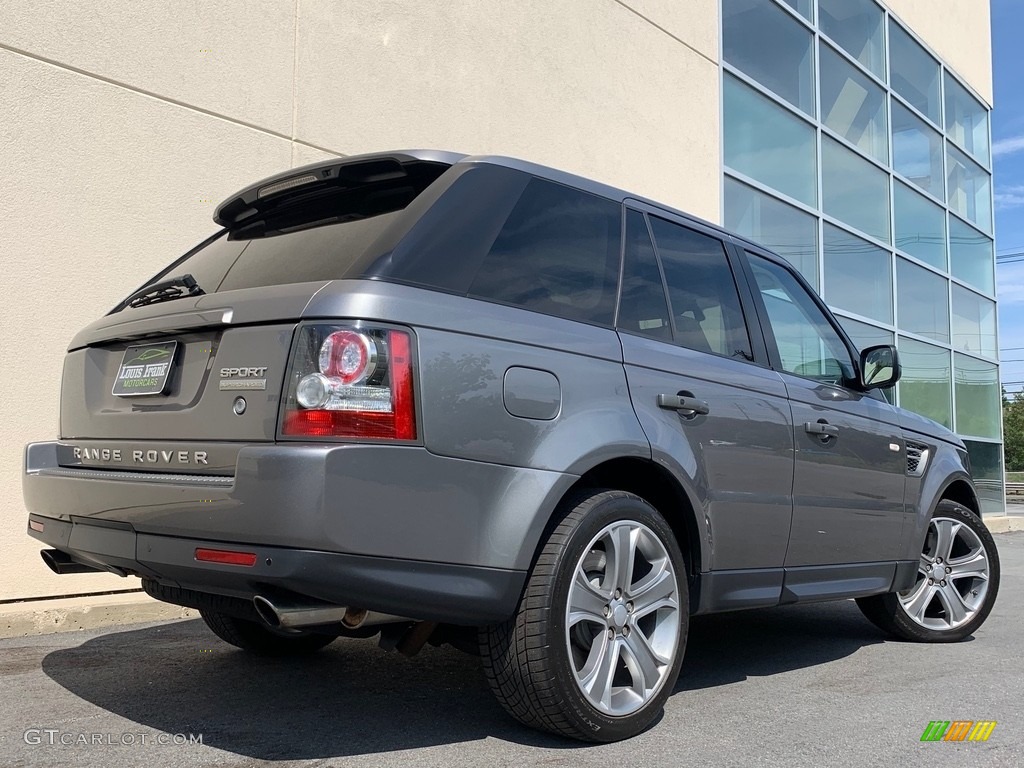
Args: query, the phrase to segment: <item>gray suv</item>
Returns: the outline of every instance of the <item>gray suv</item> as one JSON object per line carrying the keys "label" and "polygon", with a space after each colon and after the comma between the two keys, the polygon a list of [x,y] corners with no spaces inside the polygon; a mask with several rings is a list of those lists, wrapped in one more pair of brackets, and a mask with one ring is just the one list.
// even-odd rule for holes
{"label": "gray suv", "polygon": [[670,208],[585,179],[517,160],[406,150],[332,160],[269,177],[222,202],[214,217],[221,229],[73,338],[63,370],[59,440],[26,446],[24,480],[29,534],[47,544],[42,558],[57,574],[102,571],[141,577],[144,590],[161,601],[197,608],[213,632],[236,647],[267,654],[310,652],[341,636],[380,636],[381,645],[411,654],[430,641],[480,654],[489,683],[506,711],[526,725],[585,740],[613,742],[650,725],[677,683],[691,615],[853,597],[870,621],[901,639],[944,642],[968,637],[986,620],[997,594],[1000,562],[991,536],[983,524],[963,442],[942,426],[891,405],[886,396],[901,374],[896,349],[886,345],[858,351],[812,289],[788,263],[757,245]]}

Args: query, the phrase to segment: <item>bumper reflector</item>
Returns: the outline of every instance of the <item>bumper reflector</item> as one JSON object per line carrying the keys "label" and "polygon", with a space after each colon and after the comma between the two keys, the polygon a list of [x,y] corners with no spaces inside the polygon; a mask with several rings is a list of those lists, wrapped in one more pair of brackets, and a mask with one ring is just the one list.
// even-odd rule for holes
{"label": "bumper reflector", "polygon": [[235,551],[209,549],[205,548],[197,548],[195,551],[195,559],[199,561],[246,566],[250,567],[255,565],[258,556],[254,553]]}
{"label": "bumper reflector", "polygon": [[39,532],[44,532],[44,523],[33,520],[29,520],[29,528],[34,531]]}

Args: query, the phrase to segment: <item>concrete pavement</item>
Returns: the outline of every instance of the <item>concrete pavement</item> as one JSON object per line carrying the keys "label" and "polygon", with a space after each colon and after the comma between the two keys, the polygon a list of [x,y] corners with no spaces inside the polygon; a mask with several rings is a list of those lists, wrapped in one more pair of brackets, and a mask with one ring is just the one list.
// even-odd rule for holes
{"label": "concrete pavement", "polygon": [[[303,661],[252,658],[221,643],[197,619],[0,640],[0,766],[140,766],[362,766],[764,766],[1018,766],[1024,763],[1024,532],[997,536],[1003,567],[1002,589],[992,617],[971,641],[930,647],[889,640],[863,619],[852,601],[694,618],[683,674],[660,723],[633,741],[605,746],[581,745],[524,729],[508,719],[490,696],[477,661],[450,648],[428,648],[413,660],[379,651],[372,641],[341,640]],[[987,743],[920,743],[921,734],[931,720],[996,720],[998,724]]]}

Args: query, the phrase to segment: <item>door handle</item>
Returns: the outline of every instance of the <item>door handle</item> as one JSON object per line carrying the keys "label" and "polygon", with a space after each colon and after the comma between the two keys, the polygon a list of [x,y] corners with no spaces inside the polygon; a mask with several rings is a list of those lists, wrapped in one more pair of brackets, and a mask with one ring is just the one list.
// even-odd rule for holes
{"label": "door handle", "polygon": [[674,395],[668,394],[659,394],[657,397],[657,403],[659,407],[677,411],[684,416],[706,415],[711,411],[707,402],[696,398],[690,393],[682,392]]}
{"label": "door handle", "polygon": [[825,438],[838,437],[840,432],[839,428],[822,420],[818,422],[806,422],[804,425],[805,432]]}

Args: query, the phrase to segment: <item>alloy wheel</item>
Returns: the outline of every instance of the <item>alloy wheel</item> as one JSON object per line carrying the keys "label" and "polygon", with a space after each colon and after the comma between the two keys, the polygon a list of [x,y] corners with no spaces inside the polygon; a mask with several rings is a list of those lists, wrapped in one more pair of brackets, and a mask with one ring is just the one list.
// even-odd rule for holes
{"label": "alloy wheel", "polygon": [[989,556],[981,539],[975,531],[961,521],[945,517],[936,517],[931,520],[919,564],[918,577],[914,586],[898,594],[899,602],[909,618],[920,626],[934,630],[954,629],[968,623],[983,606],[989,586],[990,576]]}
{"label": "alloy wheel", "polygon": [[636,521],[620,520],[607,526],[593,538],[576,565],[568,595],[565,626],[569,653],[576,683],[591,704],[600,711],[611,716],[626,716],[639,710],[660,691],[668,675],[678,646],[680,631],[677,575],[665,546],[650,528]]}

